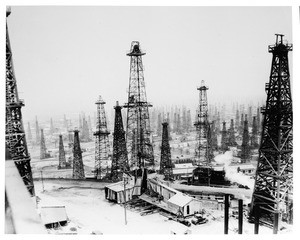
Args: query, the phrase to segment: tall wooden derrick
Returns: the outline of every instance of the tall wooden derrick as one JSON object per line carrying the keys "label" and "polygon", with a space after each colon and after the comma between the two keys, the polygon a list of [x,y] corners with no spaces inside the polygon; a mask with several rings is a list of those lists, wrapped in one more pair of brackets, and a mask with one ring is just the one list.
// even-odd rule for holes
{"label": "tall wooden derrick", "polygon": [[62,135],[60,133],[59,138],[59,162],[58,169],[66,168],[66,159],[65,152],[64,148]]}
{"label": "tall wooden derrick", "polygon": [[55,131],[55,130],[52,118],[50,120],[50,134],[53,135]]}
{"label": "tall wooden derrick", "polygon": [[115,108],[114,106],[115,112],[115,120],[114,124],[113,141],[113,152],[111,170],[111,178],[115,180],[120,179],[121,179],[123,171],[124,172],[129,171],[128,158],[127,150],[126,146],[125,133],[123,125],[122,115],[121,111],[122,107],[121,106],[120,107],[118,102],[117,102]]}
{"label": "tall wooden derrick", "polygon": [[[11,47],[9,37],[7,22],[6,23],[6,106],[5,139],[9,157],[9,160],[13,160],[22,178],[24,183],[28,190],[31,196],[35,195],[34,185],[33,182],[30,161],[31,160],[28,151],[25,133],[23,125],[21,108],[24,106],[24,102],[20,99],[18,95],[17,84],[14,70],[13,63]],[[9,8],[6,13],[6,18],[11,14]]]}
{"label": "tall wooden derrick", "polygon": [[240,118],[239,111],[237,108],[236,112],[235,123],[235,128],[238,132],[239,126],[240,121],[239,123]]}
{"label": "tall wooden derrick", "polygon": [[244,127],[244,115],[242,112],[241,117],[240,123],[239,127],[240,125],[239,130],[239,135],[243,135]]}
{"label": "tall wooden derrick", "polygon": [[36,144],[39,145],[40,143],[40,139],[41,141],[40,136],[40,130],[37,118],[36,116],[35,128],[36,134]]}
{"label": "tall wooden derrick", "polygon": [[231,120],[230,127],[228,131],[229,135],[228,133],[228,145],[231,146],[235,146],[237,145],[235,137],[235,133],[234,122],[232,118]]}
{"label": "tall wooden derrick", "polygon": [[44,133],[42,128],[41,130],[40,145],[40,159],[45,159],[50,157],[50,155],[51,154],[47,153],[47,149],[46,147]]}
{"label": "tall wooden derrick", "polygon": [[253,116],[252,127],[252,131],[250,139],[251,147],[252,148],[258,148],[259,144],[258,143],[258,126],[256,116]]}
{"label": "tall wooden derrick", "polygon": [[258,107],[257,110],[257,128],[259,130],[257,130],[259,134],[261,131],[261,116],[260,107]]}
{"label": "tall wooden derrick", "polygon": [[195,151],[197,164],[200,165],[209,165],[211,161],[212,151],[211,144],[210,146],[211,141],[207,138],[211,136],[210,132],[209,134],[210,128],[208,120],[208,111],[207,92],[208,88],[205,84],[204,80],[201,81],[201,86],[196,89],[199,90],[199,100],[198,113],[197,120],[194,125],[196,126],[197,136],[197,142]]}
{"label": "tall wooden derrick", "polygon": [[217,132],[215,124],[215,121],[212,121],[211,126],[211,145],[212,151],[217,151],[219,147],[218,146]]}
{"label": "tall wooden derrick", "polygon": [[126,140],[127,145],[128,157],[129,163],[132,168],[136,169],[140,169],[147,165],[154,166],[154,160],[153,147],[151,141],[150,121],[149,116],[149,112],[148,108],[153,106],[147,102],[142,60],[142,56],[146,54],[140,51],[140,43],[134,40],[131,44],[131,48],[129,53],[126,55],[130,57],[130,73],[128,97],[128,102],[124,106],[127,110]]}
{"label": "tall wooden derrick", "polygon": [[161,112],[158,113],[157,122],[157,134],[159,137],[162,133],[162,117]]}
{"label": "tall wooden derrick", "polygon": [[222,129],[221,134],[221,151],[224,152],[229,150],[228,143],[228,133],[226,129],[226,123],[224,120]]}
{"label": "tall wooden derrick", "polygon": [[288,57],[288,52],[292,50],[292,44],[283,43],[283,35],[276,34],[276,41],[275,45],[270,45],[268,49],[273,56],[269,83],[266,84],[266,90],[267,94],[266,107],[262,109],[263,117],[263,122],[258,161],[251,207],[253,215],[253,210],[256,205],[260,206],[260,215],[261,219],[274,225],[274,233],[278,232],[278,223],[279,219],[285,220],[292,223],[293,209],[292,211],[293,201],[293,116]]}
{"label": "tall wooden derrick", "polygon": [[108,136],[110,133],[107,128],[106,114],[105,113],[104,105],[106,102],[105,103],[100,95],[99,98],[96,102],[97,108],[97,114],[96,131],[94,132],[95,140],[95,167],[94,171],[96,180],[97,179],[101,179],[103,177],[101,174],[103,170],[103,162],[108,160],[108,156],[109,146]]}
{"label": "tall wooden derrick", "polygon": [[167,122],[163,122],[162,124],[163,128],[162,135],[161,154],[160,167],[160,172],[165,176],[165,180],[171,180],[173,177],[173,171],[170,148],[169,141],[168,124]]}
{"label": "tall wooden derrick", "polygon": [[189,108],[187,111],[187,132],[189,132],[191,128],[192,124],[191,116],[191,112]]}
{"label": "tall wooden derrick", "polygon": [[29,143],[30,141],[32,145],[32,134],[30,124],[30,122],[28,122],[27,133],[28,133],[28,137]]}
{"label": "tall wooden derrick", "polygon": [[74,136],[73,155],[73,179],[85,179],[84,166],[83,164],[82,153],[80,145],[79,132],[78,130],[74,130]]}
{"label": "tall wooden derrick", "polygon": [[[246,163],[246,162],[250,161],[251,153],[250,144],[250,140],[248,124],[248,120],[245,120],[244,123],[244,128],[242,141],[241,150],[241,161],[242,163]],[[247,119],[246,116],[245,119]]]}

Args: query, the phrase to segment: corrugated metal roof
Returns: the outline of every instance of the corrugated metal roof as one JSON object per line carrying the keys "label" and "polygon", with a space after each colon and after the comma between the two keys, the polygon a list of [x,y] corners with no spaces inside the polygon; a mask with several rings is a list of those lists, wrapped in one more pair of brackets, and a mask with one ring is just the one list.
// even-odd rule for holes
{"label": "corrugated metal roof", "polygon": [[48,224],[60,222],[67,221],[67,216],[65,208],[65,206],[50,206],[48,207],[41,207],[41,217],[42,221],[44,224]]}
{"label": "corrugated metal roof", "polygon": [[[123,181],[119,181],[121,182],[114,183],[106,186],[106,188],[107,188],[115,192],[119,192],[124,190],[124,183]],[[133,188],[134,186],[135,185],[131,182],[129,182],[129,183],[125,185],[125,189],[127,190]]]}
{"label": "corrugated metal roof", "polygon": [[174,164],[175,166],[175,168],[195,168],[192,163],[184,163],[180,164]]}
{"label": "corrugated metal roof", "polygon": [[178,206],[182,207],[188,204],[189,202],[193,200],[193,198],[189,196],[185,195],[181,193],[177,193],[177,194],[170,198],[168,201],[169,202]]}

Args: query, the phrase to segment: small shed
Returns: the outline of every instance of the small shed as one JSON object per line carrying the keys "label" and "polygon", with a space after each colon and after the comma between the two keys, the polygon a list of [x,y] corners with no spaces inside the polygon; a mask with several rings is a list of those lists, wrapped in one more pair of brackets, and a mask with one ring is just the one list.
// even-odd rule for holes
{"label": "small shed", "polygon": [[65,206],[45,206],[41,207],[41,217],[43,224],[47,227],[54,227],[58,225],[63,225],[67,223],[68,219],[66,212]]}
{"label": "small shed", "polygon": [[175,214],[180,214],[184,217],[191,215],[192,215],[196,212],[198,212],[202,210],[202,203],[198,200],[194,198],[189,196],[182,193],[178,193],[172,197],[167,201],[168,207],[171,212]]}
{"label": "small shed", "polygon": [[[133,191],[134,187],[134,183],[133,181],[129,181],[128,183],[124,185],[124,181],[119,181],[121,182],[114,183],[109,185],[105,187],[105,198],[108,200],[118,203],[123,203],[128,201],[132,199]],[[124,189],[125,189],[125,194],[124,195]],[[126,198],[126,200],[123,200],[125,199]]]}

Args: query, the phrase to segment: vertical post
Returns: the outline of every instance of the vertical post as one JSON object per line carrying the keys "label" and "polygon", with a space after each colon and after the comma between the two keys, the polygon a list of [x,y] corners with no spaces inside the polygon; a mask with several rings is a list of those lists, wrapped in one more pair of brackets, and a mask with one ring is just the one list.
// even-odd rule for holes
{"label": "vertical post", "polygon": [[225,207],[224,211],[225,209],[224,218],[224,234],[228,234],[228,229],[229,213],[229,194],[225,194]]}
{"label": "vertical post", "polygon": [[239,213],[238,214],[239,218],[238,219],[238,234],[242,234],[243,230],[243,200],[241,199],[239,199],[238,202]]}
{"label": "vertical post", "polygon": [[126,189],[126,180],[125,176],[123,176],[124,190],[124,195],[123,193],[124,197],[124,211],[125,221],[125,225],[127,225],[127,221],[126,206],[126,191],[125,193]]}
{"label": "vertical post", "polygon": [[275,213],[274,214],[274,221],[273,230],[273,234],[277,234],[278,232],[278,227],[279,217],[279,213],[277,212]]}
{"label": "vertical post", "polygon": [[43,174],[41,170],[41,174],[42,188],[42,192],[44,192],[44,187],[43,178]]}
{"label": "vertical post", "polygon": [[258,234],[259,232],[259,218],[260,208],[258,204],[257,204],[255,205],[254,206],[254,210],[253,208],[254,212],[254,214],[255,220],[254,218],[255,223],[254,234]]}

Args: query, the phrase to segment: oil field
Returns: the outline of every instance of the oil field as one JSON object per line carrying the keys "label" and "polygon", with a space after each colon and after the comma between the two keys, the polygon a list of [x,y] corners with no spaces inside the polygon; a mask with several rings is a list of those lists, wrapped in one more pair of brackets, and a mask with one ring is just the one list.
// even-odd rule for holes
{"label": "oil field", "polygon": [[[187,8],[157,7],[15,7],[6,10],[6,115],[5,208],[5,233],[35,233],[71,235],[84,234],[293,234],[293,135],[292,80],[291,7],[193,7]],[[257,28],[256,36],[240,44],[247,37],[240,37],[237,29]],[[132,20],[135,12],[142,22],[135,25]],[[224,23],[211,21],[226,16]],[[128,33],[123,27],[130,21]],[[272,20],[263,22],[266,14]],[[238,16],[241,22],[231,20]],[[18,27],[23,20],[24,28]],[[232,39],[226,38],[233,33]]]}

